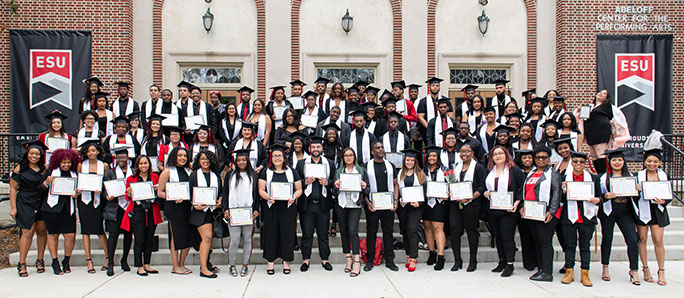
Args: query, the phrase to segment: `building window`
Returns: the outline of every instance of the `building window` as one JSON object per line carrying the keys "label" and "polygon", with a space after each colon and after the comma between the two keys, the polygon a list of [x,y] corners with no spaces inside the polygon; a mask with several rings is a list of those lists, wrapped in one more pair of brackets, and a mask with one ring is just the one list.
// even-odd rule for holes
{"label": "building window", "polygon": [[181,69],[182,79],[192,84],[225,84],[234,83],[239,84],[241,81],[242,67],[184,67]]}
{"label": "building window", "polygon": [[365,81],[370,83],[374,83],[375,79],[376,69],[368,67],[317,67],[317,77],[324,77],[330,79],[332,83],[353,84],[359,81]]}
{"label": "building window", "polygon": [[450,71],[450,84],[471,84],[478,85],[493,84],[498,79],[507,79],[507,69],[473,69],[451,68]]}

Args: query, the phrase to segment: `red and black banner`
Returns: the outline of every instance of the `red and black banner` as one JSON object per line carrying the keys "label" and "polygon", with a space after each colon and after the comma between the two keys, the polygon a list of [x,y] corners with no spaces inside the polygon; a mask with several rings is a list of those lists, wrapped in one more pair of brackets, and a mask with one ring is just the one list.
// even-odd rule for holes
{"label": "red and black banner", "polygon": [[598,90],[606,90],[613,96],[613,103],[625,115],[631,136],[630,140],[625,143],[624,148],[634,149],[626,153],[627,160],[633,161],[642,160],[635,154],[641,151],[644,142],[653,128],[665,134],[672,133],[672,99],[673,39],[672,35],[597,35],[597,80]]}
{"label": "red and black banner", "polygon": [[10,128],[10,133],[38,133],[46,131],[49,121],[44,116],[55,110],[59,110],[68,117],[63,124],[67,132],[73,134],[77,132],[79,120],[78,109],[80,98],[84,96],[85,87],[82,81],[90,76],[91,62],[91,31],[50,30],[10,30],[10,109],[11,113]]}

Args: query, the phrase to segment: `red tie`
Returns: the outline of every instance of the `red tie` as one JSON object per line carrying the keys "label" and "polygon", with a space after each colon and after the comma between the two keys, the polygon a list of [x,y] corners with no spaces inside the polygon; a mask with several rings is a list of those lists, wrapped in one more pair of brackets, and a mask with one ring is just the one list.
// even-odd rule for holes
{"label": "red tie", "polygon": [[[442,132],[446,130],[447,128],[447,126],[446,117],[442,117]],[[443,146],[445,146],[445,139],[443,136]]]}
{"label": "red tie", "polygon": [[248,108],[247,104],[244,104],[243,113],[243,121],[246,121],[248,114],[247,116],[248,112]]}
{"label": "red tie", "polygon": [[318,107],[322,109],[323,107],[323,103],[324,95],[320,95],[319,99],[319,103]]}

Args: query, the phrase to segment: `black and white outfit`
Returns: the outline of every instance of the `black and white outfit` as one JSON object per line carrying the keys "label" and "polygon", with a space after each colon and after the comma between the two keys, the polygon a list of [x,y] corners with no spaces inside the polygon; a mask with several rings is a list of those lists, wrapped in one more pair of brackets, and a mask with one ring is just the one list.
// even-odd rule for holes
{"label": "black and white outfit", "polygon": [[114,113],[115,117],[123,116],[127,116],[133,113],[140,112],[139,106],[137,102],[130,97],[124,99],[118,98],[112,102],[111,108],[110,110]]}
{"label": "black and white outfit", "polygon": [[433,146],[431,145],[440,146],[444,146],[444,137],[441,133],[446,129],[454,127],[456,124],[455,120],[451,118],[446,115],[444,116],[439,115],[436,117],[428,120],[428,125],[426,135],[427,146]]}
{"label": "black and white outfit", "polygon": [[[103,215],[105,222],[105,229],[109,234],[107,240],[109,268],[113,268],[115,255],[118,239],[120,234],[123,234],[122,261],[123,259],[126,264],[132,243],[132,233],[121,228],[123,217],[126,209],[129,203],[125,196],[120,196],[106,202]],[[108,171],[104,177],[104,181],[108,181],[120,179],[124,180],[133,174],[133,170],[129,167],[127,168],[125,174],[121,168],[117,167],[112,170]],[[109,198],[105,187],[103,191],[102,197]]]}
{"label": "black and white outfit", "polygon": [[330,251],[328,237],[328,225],[330,221],[330,211],[334,203],[328,186],[324,186],[319,183],[317,178],[313,183],[306,185],[304,180],[307,178],[306,169],[306,164],[310,163],[317,164],[324,164],[326,168],[326,177],[330,185],[333,181],[335,171],[333,162],[320,155],[318,162],[314,161],[312,157],[307,157],[306,159],[298,161],[296,170],[302,181],[303,194],[297,202],[302,232],[302,240],[301,251],[303,260],[310,259],[313,246],[313,240],[314,228],[317,235],[319,254],[322,261],[327,261],[330,255]]}
{"label": "black and white outfit", "polygon": [[[333,191],[337,199],[334,207],[337,215],[339,229],[341,237],[343,253],[347,254],[352,253],[356,255],[360,255],[360,241],[358,231],[358,226],[361,215],[361,212],[365,196],[369,195],[370,189],[368,186],[360,192],[352,192],[340,191],[335,187],[333,182]],[[352,171],[348,171],[346,167],[342,169],[338,169],[335,178],[338,181],[341,173],[348,173],[360,174],[363,181],[368,185],[368,177],[367,172],[363,167],[355,165]]]}
{"label": "black and white outfit", "polygon": [[110,161],[110,160],[114,162],[115,152],[117,148],[117,144],[129,146],[128,150],[128,158],[132,159],[136,158],[140,154],[141,146],[137,139],[128,134],[125,135],[125,142],[120,142],[118,139],[118,135],[114,134],[106,137],[102,143],[103,150],[105,153],[105,161]]}
{"label": "black and white outfit", "polygon": [[442,168],[449,169],[450,169],[458,163],[461,162],[460,154],[457,150],[451,151],[445,148],[440,151],[440,155],[439,157]]}
{"label": "black and white outfit", "polygon": [[[104,234],[103,221],[104,197],[93,192],[87,191],[82,191],[80,198],[77,202],[80,226],[81,226],[81,235],[100,235]],[[97,167],[96,172],[89,172],[90,165],[90,161],[85,159],[82,163],[81,173],[85,173],[96,174],[104,177],[105,173],[105,164],[101,161],[97,160]]]}
{"label": "black and white outfit", "polygon": [[561,178],[559,173],[549,166],[537,179],[535,175],[535,171],[531,171],[528,175],[525,184],[526,185],[534,183],[534,194],[528,194],[526,190],[526,186],[523,187],[523,198],[526,202],[530,197],[537,201],[546,202],[546,211],[552,215],[551,220],[547,223],[540,221],[531,221],[531,226],[532,236],[537,248],[537,260],[540,271],[546,274],[552,274],[554,251],[552,242],[557,222],[555,215],[560,205],[561,197]]}
{"label": "black and white outfit", "polygon": [[382,136],[382,140],[385,152],[393,152],[391,153],[401,152],[405,149],[410,148],[408,138],[405,134],[400,131],[395,131],[389,130]]}
{"label": "black and white outfit", "polygon": [[229,147],[227,152],[229,152],[232,156],[232,160],[236,159],[235,158],[235,153],[232,153],[236,150],[245,149],[250,149],[249,160],[254,170],[260,166],[264,166],[264,167],[268,164],[268,160],[266,150],[262,142],[255,140],[251,140],[245,147],[245,138],[239,138],[232,143]]}
{"label": "black and white outfit", "polygon": [[[447,199],[437,198],[431,197],[427,197],[426,200],[427,201],[426,205],[422,219],[428,221],[444,223],[448,222],[448,215],[449,215],[447,203]],[[426,180],[432,182],[446,182],[444,171],[438,166],[434,171],[430,172],[426,169]]]}
{"label": "black and white outfit", "polygon": [[[480,127],[480,128],[477,132],[475,137],[481,143],[483,151],[484,151],[485,155],[488,155],[491,150],[492,150],[496,143],[496,133],[493,132],[491,135],[487,132],[487,125],[484,125]],[[494,128],[495,130],[499,125],[497,122]]]}
{"label": "black and white outfit", "polygon": [[224,150],[222,146],[217,146],[211,143],[205,146],[204,146],[199,143],[191,144],[188,149],[189,157],[192,160],[194,160],[197,154],[203,151],[209,151],[215,154],[217,158],[219,165],[219,169],[222,170],[225,164]]}
{"label": "black and white outfit", "polygon": [[341,110],[339,118],[343,121],[349,123],[351,123],[350,119],[347,116],[351,110],[349,101],[341,99],[339,105],[336,104],[334,99],[328,97],[325,101],[323,110],[326,115],[330,115],[330,109],[334,107],[334,106],[338,106]]}
{"label": "black and white outfit", "polygon": [[252,106],[251,102],[248,101],[247,103],[241,102],[237,105],[237,116],[243,121],[247,121],[252,112]]}
{"label": "black and white outfit", "polygon": [[[514,239],[517,217],[516,212],[510,212],[506,210],[502,210],[488,209],[488,213],[487,218],[496,240],[496,245],[499,261],[511,263],[515,261],[515,255],[516,247]],[[524,184],[525,177],[521,169],[516,166],[510,168],[506,167],[498,178],[496,177],[497,169],[496,164],[486,177],[485,182],[487,191],[492,192],[512,192],[514,196],[514,201],[520,201],[522,198],[522,188]],[[489,199],[484,203],[489,205]]]}
{"label": "black and white outfit", "polygon": [[372,150],[371,145],[375,143],[376,137],[365,129],[361,130],[355,129],[352,131],[348,141],[347,146],[353,148],[357,156],[357,160],[360,162],[366,163],[373,158],[371,152]]}
{"label": "black and white outfit", "polygon": [[[47,228],[48,234],[68,234],[76,232],[76,217],[75,213],[76,209],[76,204],[75,199],[70,196],[60,195],[52,195],[49,191],[49,185],[47,197],[43,202],[40,209],[40,212]],[[77,178],[76,172],[64,171],[58,168],[51,170],[46,170],[42,182],[49,176],[56,177],[66,177]]]}
{"label": "black and white outfit", "polygon": [[496,114],[496,118],[494,119],[497,119],[504,114],[504,110],[506,106],[507,105],[512,101],[511,97],[505,94],[501,94],[503,95],[496,95],[496,96],[489,99],[487,106],[493,106],[495,109]]}
{"label": "black and white outfit", "polygon": [[[334,123],[341,129],[338,132],[338,137],[341,144],[346,144],[349,140],[351,134],[352,128],[350,125],[338,118],[338,120]],[[325,131],[322,127],[326,125],[330,124],[331,120],[329,116],[326,119],[318,123],[315,134],[325,138]]]}
{"label": "black and white outfit", "polygon": [[[285,109],[292,109],[292,106],[290,102],[286,100],[283,100],[280,105],[274,100],[267,102],[265,110],[267,115],[272,117],[275,113],[275,108],[276,106],[281,107],[285,107]],[[284,112],[280,115],[276,115],[277,119],[276,120],[272,120],[271,131],[273,132],[283,124],[283,120]]]}
{"label": "black and white outfit", "polygon": [[[579,244],[581,263],[581,269],[586,270],[590,269],[591,256],[590,243],[594,233],[597,222],[598,206],[586,201],[576,201],[567,199],[567,195],[562,195],[562,202],[565,204],[561,208],[560,221],[563,231],[563,236],[565,239],[565,268],[570,269],[574,268],[576,257],[576,249]],[[575,176],[572,170],[568,169],[563,177],[565,182],[576,181],[593,182],[595,187],[595,194],[600,194],[600,188],[596,177],[585,170],[583,171],[582,176]]]}
{"label": "black and white outfit", "polygon": [[486,200],[482,196],[486,190],[485,181],[487,173],[483,166],[473,159],[470,163],[467,169],[463,169],[464,165],[462,161],[456,164],[454,172],[458,182],[470,181],[474,193],[479,193],[478,197],[474,197],[471,201],[465,204],[458,201],[449,201],[449,227],[452,246],[455,262],[462,265],[461,248],[461,236],[465,228],[469,245],[470,263],[476,263],[480,235],[478,230],[480,217],[482,210],[483,200],[486,204]]}
{"label": "black and white outfit", "polygon": [[[637,203],[638,217],[635,225],[641,226],[656,225],[664,228],[670,224],[669,216],[667,210],[667,206],[672,200],[666,200],[664,204],[656,204],[649,200],[645,200],[642,193]],[[647,170],[638,171],[637,176],[639,183],[650,180],[647,179]],[[660,169],[657,169],[658,181],[667,181],[668,177],[666,173]]]}
{"label": "black and white outfit", "polygon": [[[161,115],[161,106],[162,106],[159,98],[158,97],[155,101],[151,98],[142,103],[141,108],[141,113],[140,122],[142,126],[142,127],[147,128],[148,126],[148,122],[147,118],[151,116],[153,112],[154,111],[156,115]],[[160,113],[157,113],[157,110],[159,110]],[[159,106],[159,109],[156,108]]]}
{"label": "black and white outfit", "polygon": [[[198,103],[194,103],[194,101],[189,101],[187,105],[183,111],[183,117],[201,116],[205,124],[211,128],[215,130],[211,132],[213,138],[216,136],[215,128],[217,127],[217,122],[213,111],[213,107],[209,103],[201,101]],[[190,132],[194,133],[194,130]]]}
{"label": "black and white outfit", "polygon": [[[418,232],[418,228],[421,223],[421,219],[423,216],[424,202],[419,202],[419,207],[415,207],[408,203],[399,205],[397,209],[397,216],[399,220],[400,230],[403,240],[405,252],[407,256],[413,259],[418,259],[418,245],[419,239]],[[426,187],[420,184],[415,173],[405,176],[403,180],[401,178],[402,174],[402,170],[399,170],[398,176],[398,182],[400,197],[403,198],[403,194],[402,191],[404,187],[419,186]]]}
{"label": "black and white outfit", "polygon": [[[222,207],[224,211],[236,208],[251,208],[252,212],[259,211],[259,202],[257,177],[250,177],[247,172],[230,172],[226,174],[224,182]],[[229,265],[234,266],[237,261],[238,248],[241,240],[243,241],[243,266],[250,263],[253,244],[252,239],[254,228],[254,224],[239,226],[233,226],[229,224],[230,234],[229,259]],[[237,179],[239,174],[240,180]]]}
{"label": "black and white outfit", "polygon": [[242,122],[239,120],[237,114],[233,119],[232,124],[231,122],[228,116],[227,116],[220,121],[220,127],[218,136],[224,148],[228,149],[232,142],[240,138],[240,134],[242,129]]}
{"label": "black and white outfit", "polygon": [[[184,200],[180,203],[169,200],[165,200],[164,205],[164,213],[169,220],[169,225],[173,238],[173,242],[175,250],[180,250],[191,247],[196,247],[199,243],[199,236],[196,228],[189,223],[190,214],[193,209],[192,202],[189,200]],[[189,182],[189,178],[192,172],[190,168],[186,167],[180,168],[173,166],[168,168],[169,172],[169,178],[168,183],[185,182]]]}
{"label": "black and white outfit", "polygon": [[[190,186],[190,193],[192,194],[194,187],[211,187],[217,189],[216,196],[213,201],[218,201],[219,190],[222,190],[221,181],[218,175],[212,171],[206,173],[201,170],[203,169],[197,169],[191,173],[189,178]],[[206,224],[213,224],[213,213],[216,208],[215,204],[210,206],[206,206],[204,209],[200,210],[193,208],[190,214],[189,223],[194,226],[199,227]]]}
{"label": "black and white outfit", "polygon": [[612,199],[605,198],[605,193],[609,192],[610,188],[610,183],[609,174],[605,173],[599,177],[601,192],[601,197],[603,201],[600,209],[599,216],[601,223],[602,240],[601,243],[601,263],[604,265],[609,265],[613,238],[614,228],[617,223],[622,233],[626,243],[630,270],[638,270],[638,238],[635,223],[637,215],[636,211],[637,209],[635,202],[638,198],[628,197],[619,197]]}
{"label": "black and white outfit", "polygon": [[[261,215],[263,223],[262,230],[263,244],[263,256],[269,262],[274,262],[278,257],[289,263],[294,260],[294,248],[297,207],[291,205],[286,201],[277,201],[271,204],[266,200],[261,200]],[[295,182],[300,180],[298,173],[290,168],[285,169],[283,173],[278,173],[268,168],[260,172],[259,179],[266,182],[267,193],[270,193],[270,182],[285,182],[294,184]]]}
{"label": "black and white outfit", "polygon": [[[383,237],[383,250],[382,255],[387,263],[394,261],[393,238],[394,211],[388,210],[377,210],[373,212],[366,208],[367,234],[367,244],[366,263],[373,263],[375,255],[375,250],[376,236],[378,228],[381,224]],[[385,160],[379,163],[371,159],[366,165],[368,176],[369,186],[371,194],[375,192],[394,192],[394,180],[397,176],[393,166],[389,161]],[[372,198],[368,200],[372,202]]]}

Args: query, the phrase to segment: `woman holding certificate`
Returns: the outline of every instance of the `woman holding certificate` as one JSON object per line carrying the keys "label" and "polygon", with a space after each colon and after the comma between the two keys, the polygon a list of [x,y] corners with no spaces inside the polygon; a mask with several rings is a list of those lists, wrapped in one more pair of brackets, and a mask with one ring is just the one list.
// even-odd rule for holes
{"label": "woman holding certificate", "polygon": [[477,266],[477,255],[479,243],[479,234],[478,230],[480,217],[482,208],[482,201],[481,197],[486,189],[485,182],[486,172],[485,168],[474,159],[474,154],[473,149],[470,144],[466,143],[460,147],[460,158],[462,161],[456,164],[454,171],[455,185],[465,182],[470,182],[470,192],[468,197],[455,197],[455,191],[451,191],[451,200],[449,203],[449,217],[450,233],[454,255],[455,263],[450,271],[456,271],[462,267],[461,248],[461,238],[464,228],[467,234],[469,246],[469,253],[470,257],[467,272],[472,272],[476,270]]}
{"label": "woman holding certificate", "polygon": [[358,164],[356,160],[356,155],[353,148],[348,147],[342,151],[342,156],[343,164],[336,171],[335,176],[336,180],[333,189],[336,194],[337,202],[334,209],[338,219],[343,251],[346,257],[345,273],[350,273],[351,278],[359,275],[361,270],[360,261],[360,241],[358,233],[358,226],[364,200],[363,196],[367,196],[369,192],[367,185],[368,177],[365,169]]}
{"label": "woman holding certificate", "polygon": [[109,233],[107,241],[108,249],[107,248],[109,263],[107,272],[107,276],[114,276],[114,259],[119,235],[123,233],[123,241],[122,254],[120,262],[123,271],[131,271],[127,261],[132,243],[132,233],[121,228],[125,211],[130,203],[125,197],[126,191],[126,178],[133,175],[133,171],[129,166],[128,150],[124,148],[115,149],[116,166],[113,170],[109,171],[105,174],[105,192],[104,196],[108,201],[104,208],[103,217],[105,221],[105,230]]}
{"label": "woman holding certificate", "polygon": [[254,221],[259,214],[259,201],[257,189],[257,180],[256,174],[249,161],[249,156],[250,150],[241,149],[235,151],[236,155],[235,164],[235,170],[227,173],[225,178],[222,196],[226,198],[223,202],[222,207],[224,211],[224,218],[229,219],[230,239],[230,244],[228,254],[230,269],[230,274],[234,277],[238,276],[236,268],[238,249],[241,238],[243,242],[242,266],[240,272],[241,277],[248,275],[248,265],[250,264],[252,249],[252,237],[254,229]]}
{"label": "woman holding certificate", "polygon": [[507,277],[512,275],[514,269],[513,264],[515,257],[515,252],[516,248],[514,239],[515,229],[517,218],[515,212],[522,198],[522,189],[525,178],[521,170],[515,165],[512,157],[504,147],[497,146],[492,149],[488,162],[489,173],[485,180],[487,190],[484,194],[485,198],[489,199],[490,208],[487,217],[496,240],[496,246],[499,259],[499,263],[491,272],[502,272],[501,277]]}
{"label": "woman holding certificate", "polygon": [[294,249],[297,206],[293,206],[296,200],[302,193],[301,181],[297,171],[292,170],[287,164],[285,152],[287,148],[281,144],[277,143],[269,147],[270,153],[270,166],[260,173],[258,185],[259,189],[259,195],[262,199],[261,214],[263,222],[263,235],[264,240],[263,254],[268,263],[267,273],[272,276],[275,272],[274,265],[275,259],[279,257],[283,259],[283,274],[290,274],[291,270],[289,263],[294,260]]}
{"label": "woman holding certificate", "polygon": [[662,286],[667,285],[664,272],[665,250],[663,242],[663,238],[664,228],[670,223],[668,213],[666,207],[672,200],[672,191],[670,183],[666,173],[658,168],[662,164],[661,149],[652,149],[643,152],[643,161],[645,169],[637,173],[638,180],[642,183],[641,195],[638,201],[638,219],[636,222],[638,234],[640,238],[639,246],[639,254],[643,265],[644,275],[644,280],[648,282],[654,282],[648,269],[647,250],[648,233],[650,229],[657,262],[659,267],[658,272],[658,279],[657,283]]}
{"label": "woman holding certificate", "polygon": [[[415,271],[417,265],[418,253],[418,227],[423,216],[424,190],[423,186],[426,184],[426,175],[420,167],[418,162],[422,156],[421,152],[413,149],[407,149],[402,151],[404,154],[402,165],[397,177],[397,182],[399,186],[399,192],[395,192],[395,199],[401,195],[400,205],[396,211],[399,221],[407,258],[405,265],[409,272]],[[429,244],[434,243],[434,235],[428,236],[428,225],[426,221],[426,236]],[[442,253],[440,257],[442,268],[444,264],[443,248],[444,240],[442,240]],[[435,270],[440,270],[439,266],[440,262],[438,260]],[[431,256],[434,251],[431,249]],[[429,246],[434,249],[433,245]]]}
{"label": "woman holding certificate", "polygon": [[560,205],[561,195],[561,179],[560,174],[551,167],[549,161],[551,154],[551,148],[539,145],[533,151],[536,169],[527,175],[523,190],[523,205],[521,210],[521,214],[524,219],[531,219],[530,224],[533,240],[536,246],[539,270],[529,278],[534,281],[547,281],[549,282],[553,280],[552,270],[554,253],[552,243],[554,233],[556,229],[557,221],[555,215]]}
{"label": "woman holding certificate", "polygon": [[76,139],[67,133],[63,125],[63,120],[69,118],[58,110],[54,110],[53,112],[45,116],[49,121],[50,123],[46,132],[39,134],[38,139],[48,146],[48,150],[53,151],[59,149],[65,149],[76,148]]}
{"label": "woman holding certificate", "polygon": [[196,155],[193,165],[193,171],[189,178],[190,184],[190,191],[194,208],[191,212],[189,219],[190,224],[197,227],[201,241],[199,245],[200,263],[200,277],[215,278],[217,269],[209,264],[209,257],[213,235],[214,210],[220,207],[221,203],[221,197],[218,192],[222,188],[219,174],[221,169],[216,156],[210,151],[201,151]]}
{"label": "woman holding certificate", "polygon": [[621,230],[627,246],[627,253],[629,261],[629,272],[630,282],[634,285],[640,285],[638,274],[638,238],[635,223],[636,209],[635,202],[638,195],[637,186],[637,179],[630,174],[627,168],[624,156],[624,149],[606,150],[607,157],[609,165],[609,171],[600,176],[599,180],[601,188],[603,202],[599,216],[601,223],[602,240],[601,243],[601,262],[603,266],[602,278],[605,282],[610,280],[609,270],[609,266],[614,230],[616,223]]}
{"label": "woman holding certificate", "polygon": [[[208,151],[213,153],[216,157],[218,164],[219,173],[222,171],[225,164],[224,157],[223,147],[219,145],[217,139],[212,136],[211,128],[206,125],[201,125],[195,132],[194,140],[193,144],[189,146],[190,160],[196,160],[197,154],[203,151]],[[191,164],[193,168],[194,168],[194,164]]]}
{"label": "woman holding certificate", "polygon": [[[538,266],[536,258],[536,248],[532,236],[531,225],[528,220],[518,217],[517,226],[521,241],[521,250],[523,266],[527,271],[532,271]],[[516,155],[515,158],[517,167],[521,168],[525,177],[535,168],[533,149],[522,149],[515,151]]]}
{"label": "woman holding certificate", "polygon": [[[100,160],[105,158],[99,140],[91,140],[82,145],[81,150],[81,157],[82,163],[78,165],[79,181],[80,179],[79,188],[82,192],[78,204],[79,221],[81,225],[81,231],[88,269],[88,273],[92,274],[96,273],[93,264],[91,254],[91,246],[90,235],[97,235],[105,254],[107,257],[107,238],[105,234],[104,227],[103,211],[105,204],[105,199],[101,195],[103,185],[102,181],[104,177],[109,170],[109,166]],[[106,256],[104,266],[100,267],[100,271],[107,271],[109,263]]]}
{"label": "woman holding certificate", "polygon": [[[440,148],[436,146],[430,146],[426,148],[427,155],[426,160],[426,190],[427,204],[422,217],[425,230],[425,236],[430,253],[427,261],[427,265],[435,265],[434,270],[442,270],[445,262],[444,249],[446,242],[446,237],[444,229],[444,225],[448,220],[449,212],[447,204],[448,194],[448,186],[442,166],[442,164],[437,157]],[[433,182],[435,186],[440,186],[445,189],[433,193],[432,186]],[[437,247],[435,249],[435,242]],[[456,160],[460,159],[459,156]]]}
{"label": "woman holding certificate", "polygon": [[151,160],[146,156],[140,156],[134,161],[133,175],[126,178],[126,182],[127,192],[126,197],[129,202],[125,213],[122,220],[121,228],[127,231],[131,231],[134,236],[134,260],[138,276],[146,276],[149,274],[156,274],[159,272],[150,267],[151,256],[155,230],[157,225],[162,222],[160,209],[156,200],[156,195],[155,191],[158,183],[158,175],[152,172]]}
{"label": "woman holding certificate", "polygon": [[166,216],[169,220],[169,240],[173,267],[171,272],[174,274],[186,275],[192,273],[184,264],[190,248],[197,245],[197,233],[195,227],[190,224],[189,220],[192,208],[192,204],[190,200],[189,183],[189,178],[192,172],[189,166],[189,157],[188,150],[183,147],[177,147],[172,150],[168,157],[166,167],[159,176],[158,198],[165,199],[164,206],[164,211]]}
{"label": "woman holding certificate", "polygon": [[11,206],[10,215],[16,221],[16,225],[21,229],[21,234],[19,241],[19,262],[17,268],[19,277],[27,277],[26,257],[30,248],[34,233],[37,233],[37,256],[36,265],[38,273],[45,272],[44,262],[43,258],[47,240],[47,234],[45,225],[40,208],[45,194],[44,189],[39,188],[44,180],[42,176],[45,169],[45,152],[48,148],[41,142],[36,140],[27,144],[27,149],[20,162],[13,170],[11,174],[10,185],[10,193],[9,197]]}
{"label": "woman holding certificate", "polygon": [[80,144],[84,142],[89,139],[101,139],[105,137],[105,134],[97,129],[96,125],[99,118],[95,110],[88,110],[83,112],[80,117],[82,125],[77,134],[77,144]]}
{"label": "woman holding certificate", "polygon": [[[69,149],[59,149],[54,152],[49,165],[44,174],[44,182],[40,185],[48,191],[48,196],[41,206],[40,213],[44,219],[48,234],[48,247],[52,260],[52,268],[55,275],[61,275],[64,273],[70,273],[70,257],[74,247],[76,230],[75,199],[80,192],[76,187],[77,170],[79,162],[78,154],[74,151]],[[61,269],[58,260],[58,255],[59,235],[62,234],[65,240],[64,257]]]}

